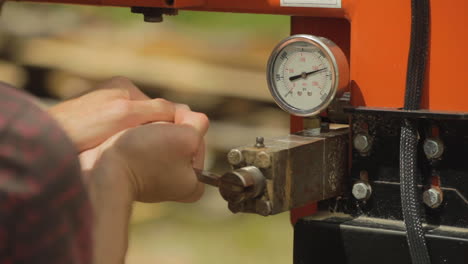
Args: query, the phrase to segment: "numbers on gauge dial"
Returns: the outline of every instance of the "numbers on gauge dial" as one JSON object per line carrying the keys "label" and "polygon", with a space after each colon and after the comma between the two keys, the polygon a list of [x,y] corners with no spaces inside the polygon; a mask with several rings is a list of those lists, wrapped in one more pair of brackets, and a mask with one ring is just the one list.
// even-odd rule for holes
{"label": "numbers on gauge dial", "polygon": [[332,69],[328,60],[320,49],[305,42],[296,42],[287,46],[281,50],[274,63],[275,83],[277,93],[285,103],[301,110],[309,110],[320,106],[328,97],[332,87]]}

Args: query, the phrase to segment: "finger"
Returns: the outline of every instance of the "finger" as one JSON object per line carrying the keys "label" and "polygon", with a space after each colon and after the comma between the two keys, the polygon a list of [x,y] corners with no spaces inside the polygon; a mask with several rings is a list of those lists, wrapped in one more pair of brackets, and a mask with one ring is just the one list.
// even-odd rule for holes
{"label": "finger", "polygon": [[175,105],[172,103],[163,99],[152,99],[154,100],[131,101],[129,103],[130,106],[128,116],[125,118],[134,125],[138,125],[153,122],[165,121],[166,122],[173,122],[175,115]]}
{"label": "finger", "polygon": [[175,104],[175,115],[174,122],[175,124],[179,124],[182,120],[185,114],[189,112],[191,112],[191,110],[189,106],[185,104]]}
{"label": "finger", "polygon": [[199,146],[195,155],[193,159],[193,167],[199,169],[204,169],[205,151],[205,143],[203,139],[202,140],[200,146]]}
{"label": "finger", "polygon": [[204,135],[205,135],[209,127],[209,120],[207,116],[205,114],[182,109],[177,112],[176,122],[174,123],[182,125],[187,125],[192,127],[199,133],[203,136]]}
{"label": "finger", "polygon": [[191,109],[187,104],[183,104],[177,103],[175,105],[176,107],[176,111],[191,111]]}
{"label": "finger", "polygon": [[[202,196],[204,192],[205,186],[205,184],[201,182],[197,182],[197,185],[195,191],[187,197],[178,201],[178,202],[191,203],[198,201]],[[196,154],[193,159],[193,167],[198,169],[202,169],[204,168],[204,164],[205,148],[204,140],[203,139],[198,149]]]}
{"label": "finger", "polygon": [[121,93],[125,94],[128,99],[133,100],[146,100],[151,99],[146,95],[129,79],[125,77],[120,76],[116,76],[106,81],[99,85],[99,89],[108,89],[110,93],[111,92],[115,92],[116,90],[120,90]]}
{"label": "finger", "polygon": [[129,94],[130,100],[147,100],[151,98],[149,97],[144,93],[136,86],[132,83],[132,86],[128,88],[129,90]]}

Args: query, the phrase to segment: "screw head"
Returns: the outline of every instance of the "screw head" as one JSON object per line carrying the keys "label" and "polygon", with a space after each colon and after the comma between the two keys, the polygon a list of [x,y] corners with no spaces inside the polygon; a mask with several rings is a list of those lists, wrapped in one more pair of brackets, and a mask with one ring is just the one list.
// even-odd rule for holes
{"label": "screw head", "polygon": [[360,134],[355,135],[353,139],[353,144],[354,148],[360,152],[365,152],[369,151],[371,146],[370,141],[370,139],[368,135],[360,133]]}
{"label": "screw head", "polygon": [[256,142],[255,147],[258,148],[263,148],[265,147],[264,142],[264,138],[262,137],[256,137]]}
{"label": "screw head", "polygon": [[271,209],[271,204],[269,201],[257,200],[256,203],[256,209],[257,213],[263,216],[267,216],[271,214],[272,208]]}
{"label": "screw head", "polygon": [[428,207],[432,208],[436,208],[440,206],[443,200],[442,192],[440,189],[436,188],[430,188],[423,193],[423,201]]}
{"label": "screw head", "polygon": [[424,141],[423,149],[425,154],[428,159],[437,159],[441,157],[444,151],[444,146],[443,142],[439,139],[431,138],[429,138]]}
{"label": "screw head", "polygon": [[233,149],[228,153],[227,157],[228,161],[230,164],[235,166],[238,165],[244,161],[244,158],[241,151],[237,149]]}
{"label": "screw head", "polygon": [[353,196],[358,200],[363,201],[369,199],[372,193],[372,189],[370,185],[366,183],[362,182],[358,182],[353,185],[352,192]]}
{"label": "screw head", "polygon": [[254,162],[254,165],[260,168],[261,168],[265,169],[270,167],[271,165],[271,159],[270,155],[266,152],[265,151],[261,151],[257,153],[256,158]]}

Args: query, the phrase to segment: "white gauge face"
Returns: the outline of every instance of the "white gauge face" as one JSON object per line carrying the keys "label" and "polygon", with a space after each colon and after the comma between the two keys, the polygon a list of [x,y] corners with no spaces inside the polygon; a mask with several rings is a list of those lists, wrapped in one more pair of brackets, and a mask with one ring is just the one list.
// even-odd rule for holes
{"label": "white gauge face", "polygon": [[268,71],[268,80],[270,90],[275,100],[280,107],[292,114],[303,116],[317,115],[326,108],[334,97],[337,90],[337,84],[336,82],[338,73],[335,58],[330,49],[317,37],[306,35],[297,35],[289,38],[284,41],[274,50],[269,62]]}

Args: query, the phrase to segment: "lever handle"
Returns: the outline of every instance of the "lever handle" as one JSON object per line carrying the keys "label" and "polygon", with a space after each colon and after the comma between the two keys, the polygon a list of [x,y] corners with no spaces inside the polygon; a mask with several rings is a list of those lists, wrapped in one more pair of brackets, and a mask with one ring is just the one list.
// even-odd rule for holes
{"label": "lever handle", "polygon": [[257,197],[265,190],[265,179],[261,171],[257,168],[253,166],[249,166],[234,170],[224,174],[223,176],[204,170],[193,168],[199,181],[212,186],[218,187],[221,195],[226,201],[233,203],[239,203],[243,201]]}
{"label": "lever handle", "polygon": [[199,181],[212,186],[219,187],[221,176],[219,175],[208,171],[195,168],[194,169],[194,170]]}

